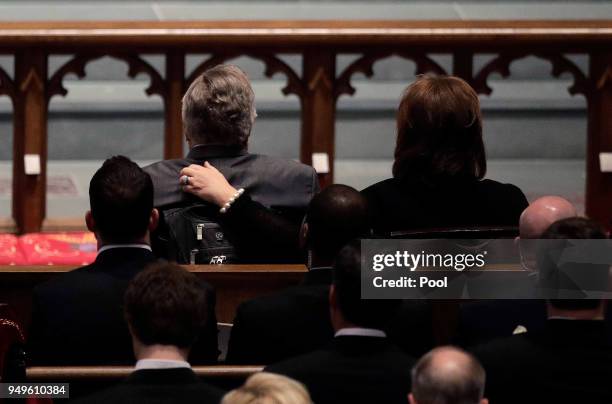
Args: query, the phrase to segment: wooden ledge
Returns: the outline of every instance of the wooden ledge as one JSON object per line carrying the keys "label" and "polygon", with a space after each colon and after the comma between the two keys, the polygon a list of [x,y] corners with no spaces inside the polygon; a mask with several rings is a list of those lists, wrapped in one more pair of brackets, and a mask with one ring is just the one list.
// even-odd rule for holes
{"label": "wooden ledge", "polygon": [[[131,366],[43,366],[39,367],[30,367],[26,369],[26,376],[28,380],[69,381],[76,380],[99,379],[119,379],[127,377],[135,369]],[[193,369],[198,376],[208,378],[245,378],[262,370],[263,366],[221,366],[194,366]]]}

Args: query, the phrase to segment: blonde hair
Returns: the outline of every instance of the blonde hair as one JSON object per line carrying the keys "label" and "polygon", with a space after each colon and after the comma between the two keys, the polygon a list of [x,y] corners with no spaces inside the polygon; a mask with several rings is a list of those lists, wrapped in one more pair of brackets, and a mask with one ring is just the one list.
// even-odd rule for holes
{"label": "blonde hair", "polygon": [[223,397],[221,404],[312,404],[310,396],[304,385],[294,380],[284,376],[270,373],[257,373],[248,378],[244,385],[237,389],[231,391]]}
{"label": "blonde hair", "polygon": [[191,83],[182,100],[182,116],[185,135],[198,143],[246,146],[249,138],[256,114],[254,104],[254,93],[247,76],[239,67],[232,65],[218,65],[206,71]]}

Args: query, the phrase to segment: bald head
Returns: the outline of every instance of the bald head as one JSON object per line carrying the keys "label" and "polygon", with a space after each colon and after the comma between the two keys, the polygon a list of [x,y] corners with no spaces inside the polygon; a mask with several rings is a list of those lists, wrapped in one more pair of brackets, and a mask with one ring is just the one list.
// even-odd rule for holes
{"label": "bald head", "polygon": [[530,239],[539,238],[550,225],[559,220],[577,216],[577,212],[574,206],[567,200],[558,196],[544,196],[533,201],[521,214],[519,223],[520,237],[524,239]]}
{"label": "bald head", "polygon": [[422,357],[412,370],[412,392],[409,399],[414,404],[479,404],[488,402],[483,398],[485,381],[485,371],[477,360],[471,355],[457,348],[448,346],[434,349]]}

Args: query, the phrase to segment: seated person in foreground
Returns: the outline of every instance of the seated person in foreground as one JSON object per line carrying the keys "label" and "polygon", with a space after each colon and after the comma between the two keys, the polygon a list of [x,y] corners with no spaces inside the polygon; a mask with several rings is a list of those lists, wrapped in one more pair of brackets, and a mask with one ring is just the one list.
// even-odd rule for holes
{"label": "seated person in foreground", "polygon": [[272,295],[260,297],[243,303],[238,307],[229,342],[227,362],[237,364],[268,364],[311,351],[328,343],[333,337],[334,332],[329,317],[329,287],[332,281],[332,266],[334,258],[342,247],[351,240],[366,235],[368,230],[367,206],[365,201],[358,191],[345,185],[331,185],[314,197],[309,206],[301,232],[302,242],[309,252],[308,272],[300,285]]}
{"label": "seated person in foreground", "polygon": [[483,142],[481,111],[477,94],[466,82],[456,77],[426,75],[419,78],[408,87],[402,98],[397,115],[397,139],[394,158],[393,177],[373,185],[362,191],[370,204],[374,233],[385,236],[394,231],[435,228],[489,226],[517,226],[520,214],[528,205],[525,195],[516,186],[485,179],[486,169],[485,147]]}
{"label": "seated person in foreground", "polygon": [[[236,189],[244,189],[250,198],[275,211],[292,221],[299,223],[309,202],[319,188],[316,173],[312,167],[289,160],[268,156],[248,153],[248,141],[256,115],[254,104],[254,94],[246,74],[237,67],[230,65],[220,65],[206,71],[190,85],[183,99],[182,106],[184,133],[190,150],[186,158],[162,161],[144,168],[153,178],[155,194],[155,205],[162,213],[163,222],[159,234],[161,241],[160,248],[169,252],[168,258],[177,260],[182,263],[189,263],[188,258],[180,255],[182,241],[198,237],[195,231],[189,231],[189,235],[181,234],[172,235],[165,225],[164,213],[200,203],[200,199],[182,191],[181,186],[190,185],[189,176],[184,176],[179,183],[180,170],[193,164],[200,166],[207,162],[217,167]],[[235,245],[242,260],[269,260],[266,256],[261,257],[261,250],[251,245],[265,242],[241,228],[238,222],[234,228],[231,223],[223,223],[223,230]],[[222,219],[217,207],[209,210],[210,219],[219,223]],[[275,251],[280,255],[283,251]]]}
{"label": "seated person in foreground", "polygon": [[[579,403],[612,403],[612,348],[606,338],[603,300],[576,299],[547,300],[548,319],[542,331],[529,332],[497,340],[475,348],[474,353],[480,360],[487,372],[486,394],[492,403]],[[584,218],[571,218],[556,222],[542,235],[542,239],[606,239],[603,229],[597,224]],[[538,269],[541,279],[559,279],[560,269],[549,257],[538,258]],[[571,263],[594,279],[604,279],[604,284],[609,276],[609,266],[600,264],[577,264]],[[543,270],[546,276],[542,277]]]}
{"label": "seated person in foreground", "polygon": [[244,385],[227,393],[223,398],[220,404],[313,404],[307,390],[302,384],[291,379],[280,375],[263,372],[252,375],[248,378]]}
{"label": "seated person in foreground", "polygon": [[[460,320],[457,343],[463,346],[473,346],[497,338],[511,335],[516,331],[533,331],[542,329],[546,321],[546,305],[544,300],[535,299],[535,284],[537,277],[533,254],[528,251],[521,251],[521,259],[524,269],[533,272],[530,276],[533,285],[529,285],[534,298],[530,299],[502,300],[487,300],[463,303],[461,307]],[[556,221],[577,216],[577,212],[574,206],[566,199],[556,196],[544,196],[533,201],[521,214],[519,224],[519,245],[521,240],[538,239]]]}
{"label": "seated person in foreground", "polygon": [[423,356],[412,369],[412,390],[408,397],[409,404],[488,404],[488,400],[484,398],[485,380],[485,371],[478,361],[471,355],[457,348],[447,346],[434,349]]}
{"label": "seated person in foreground", "polygon": [[192,370],[187,360],[190,349],[198,338],[200,329],[208,322],[208,290],[195,275],[178,266],[171,264],[160,264],[144,270],[131,281],[125,295],[125,315],[130,331],[134,350],[137,360],[134,372],[118,385],[84,398],[78,402],[89,403],[186,403],[217,404],[224,393],[202,382]]}
{"label": "seated person in foreground", "polygon": [[266,371],[285,375],[301,382],[306,385],[314,402],[318,404],[337,403],[372,403],[405,404],[410,390],[410,370],[416,361],[389,342],[383,329],[399,305],[399,301],[391,300],[361,300],[360,250],[358,242],[354,242],[342,249],[334,265],[334,277],[329,296],[331,321],[335,332],[335,338],[327,347],[266,367]]}
{"label": "seated person in foreground", "polygon": [[[124,293],[129,281],[148,265],[156,261],[151,251],[149,234],[158,224],[158,212],[153,207],[153,186],[149,175],[126,157],[118,156],[107,160],[91,179],[89,190],[91,210],[87,212],[85,219],[88,229],[95,233],[98,243],[98,254],[94,263],[54,278],[36,287],[33,294],[32,324],[29,337],[29,349],[34,364],[57,365],[99,365],[128,364],[133,362],[131,339],[123,317],[122,303]],[[199,362],[213,363],[218,356],[216,322],[214,315],[214,295],[211,291],[209,305],[212,324],[204,330],[197,352]]]}

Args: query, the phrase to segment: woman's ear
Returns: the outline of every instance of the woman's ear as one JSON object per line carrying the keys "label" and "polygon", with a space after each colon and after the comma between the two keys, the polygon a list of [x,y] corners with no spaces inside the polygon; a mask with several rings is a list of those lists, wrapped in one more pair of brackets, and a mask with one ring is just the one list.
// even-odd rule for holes
{"label": "woman's ear", "polygon": [[153,208],[151,212],[148,228],[149,232],[153,232],[157,227],[159,222],[159,211],[155,208]]}

